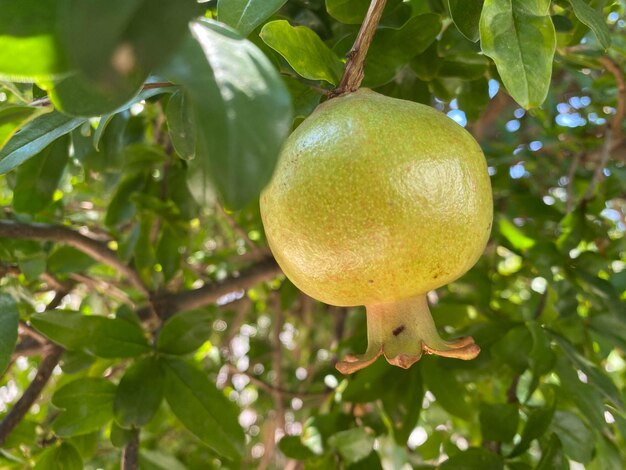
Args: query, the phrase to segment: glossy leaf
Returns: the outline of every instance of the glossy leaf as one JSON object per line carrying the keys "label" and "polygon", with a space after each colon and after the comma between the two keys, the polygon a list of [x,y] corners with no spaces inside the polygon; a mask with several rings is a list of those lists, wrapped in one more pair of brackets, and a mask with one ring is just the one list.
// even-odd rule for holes
{"label": "glossy leaf", "polygon": [[215,317],[215,313],[213,309],[202,309],[183,312],[174,316],[167,321],[161,330],[157,342],[157,349],[162,352],[170,354],[181,355],[187,354],[193,352],[206,342],[213,331],[212,324]]}
{"label": "glossy leaf", "polygon": [[299,75],[310,80],[322,80],[334,85],[338,85],[343,69],[343,65],[341,61],[324,43],[315,32],[304,26],[291,26],[286,20],[278,20],[267,23],[261,31],[260,36],[266,44],[280,54]]}
{"label": "glossy leaf", "polygon": [[468,39],[473,42],[477,42],[479,39],[479,24],[481,12],[483,6],[484,0],[447,0],[448,8],[455,25],[460,32]]}
{"label": "glossy leaf", "polygon": [[430,361],[422,363],[423,371],[422,375],[425,381],[426,387],[434,394],[439,405],[451,414],[466,420],[470,419],[472,411],[468,406],[466,401],[468,397],[464,387],[457,379],[452,371],[444,369],[440,366],[438,361]]}
{"label": "glossy leaf", "polygon": [[554,416],[555,408],[554,404],[545,407],[535,409],[530,412],[522,433],[522,436],[520,441],[511,452],[510,457],[514,457],[526,451],[530,446],[533,440],[538,439],[544,434],[550,425]]}
{"label": "glossy leaf", "polygon": [[367,433],[364,429],[359,427],[337,433],[331,436],[328,441],[330,446],[336,448],[339,453],[347,463],[355,463],[365,458],[373,451],[374,437]]}
{"label": "glossy leaf", "polygon": [[552,434],[548,443],[545,449],[543,449],[541,458],[535,470],[566,470],[570,468],[570,466],[562,450],[562,444],[556,434]]}
{"label": "glossy leaf", "polygon": [[137,324],[126,320],[84,315],[77,312],[67,312],[55,310],[33,315],[31,321],[34,327],[53,341],[71,350],[83,350],[99,357],[110,358],[134,357],[148,352],[150,348],[142,330]]}
{"label": "glossy leaf", "polygon": [[189,38],[175,59],[168,67],[168,74],[185,87],[194,104],[195,118],[197,129],[196,158],[192,161],[193,173],[205,175],[218,189],[229,207],[239,208],[256,198],[271,176],[281,146],[290,129],[291,123],[291,102],[286,88],[273,67],[257,47],[216,23],[207,21],[198,21],[191,26],[193,38]]}
{"label": "glossy leaf", "polygon": [[141,90],[144,76],[128,80],[120,80],[118,87],[105,87],[98,83],[89,80],[77,72],[53,82],[41,84],[48,91],[48,95],[55,108],[68,115],[85,117],[98,116],[113,112],[135,97]]}
{"label": "glossy leaf", "polygon": [[0,374],[3,374],[10,362],[12,354],[16,344],[18,336],[18,332],[19,314],[16,303],[12,296],[4,293],[0,293],[0,324],[3,328],[0,328]]}
{"label": "glossy leaf", "polygon": [[68,67],[66,58],[57,35],[57,2],[42,2],[38,0],[21,0],[17,2],[10,0],[0,0],[0,50],[0,78],[12,80],[32,81],[53,76],[67,71]]}
{"label": "glossy leaf", "polygon": [[18,167],[14,192],[13,207],[18,212],[34,214],[43,210],[52,203],[54,194],[57,189],[62,176],[69,159],[69,137],[63,136],[50,144],[37,155],[31,158]]}
{"label": "glossy leaf", "polygon": [[163,365],[166,380],[165,397],[170,407],[182,424],[205,444],[220,454],[230,459],[239,459],[243,453],[244,439],[244,434],[238,423],[238,412],[234,404],[227,399],[203,373],[184,362],[179,360],[167,360]]}
{"label": "glossy leaf", "polygon": [[470,448],[457,454],[442,463],[439,468],[442,470],[504,470],[504,462],[500,456],[482,448]]}
{"label": "glossy leaf", "polygon": [[592,432],[574,413],[562,411],[556,411],[552,425],[552,428],[559,438],[562,443],[565,454],[573,460],[582,463],[587,463],[591,460],[593,450],[595,446],[595,440]]}
{"label": "glossy leaf", "polygon": [[71,444],[67,442],[63,442],[59,445],[55,445],[47,449],[38,457],[37,462],[33,468],[35,470],[82,470],[84,467],[83,460],[77,449]]}
{"label": "glossy leaf", "polygon": [[95,378],[83,378],[72,381],[56,391],[52,398],[52,404],[63,411],[54,421],[53,428],[56,434],[63,437],[85,434],[99,430],[113,418],[113,404],[116,389],[115,385],[105,379]]}
{"label": "glossy leaf", "polygon": [[519,418],[518,407],[514,404],[482,404],[480,408],[480,413],[479,417],[483,439],[498,442],[507,442],[511,441],[517,432]]}
{"label": "glossy leaf", "polygon": [[569,0],[569,1],[573,8],[576,17],[593,31],[596,37],[604,49],[608,49],[611,44],[611,38],[609,29],[601,13],[588,4],[585,0]]}
{"label": "glossy leaf", "polygon": [[483,52],[494,60],[505,87],[516,101],[525,108],[539,107],[546,98],[551,79],[553,58],[556,46],[556,35],[549,12],[550,0],[540,0],[529,2],[525,0],[485,0],[481,16],[480,25],[481,47]]}
{"label": "glossy leaf", "polygon": [[370,4],[369,0],[326,0],[325,3],[327,12],[334,18],[346,24],[361,24],[365,16]]}
{"label": "glossy leaf", "polygon": [[279,10],[285,4],[287,0],[218,0],[218,20],[226,24],[239,32],[244,36],[248,36],[252,31]]}
{"label": "glossy leaf", "polygon": [[0,151],[4,146],[15,133],[19,129],[23,127],[29,122],[49,110],[43,107],[39,107],[16,105],[11,105],[0,108]]}
{"label": "glossy leaf", "polygon": [[117,93],[126,88],[129,83],[138,83],[144,80],[151,71],[166,61],[176,50],[186,34],[188,22],[200,12],[195,1],[185,0],[173,3],[167,2],[156,7],[150,0],[112,0],[105,2],[85,2],[81,0],[67,0],[62,9],[61,20],[64,44],[67,49],[70,60],[86,77]]}
{"label": "glossy leaf", "polygon": [[189,160],[195,157],[196,133],[196,124],[194,119],[193,110],[188,98],[185,95],[184,91],[180,90],[173,94],[168,102],[166,110],[166,115],[169,133],[174,148],[179,156],[185,160]]}
{"label": "glossy leaf", "polygon": [[55,111],[38,117],[27,124],[17,134],[12,137],[0,151],[0,174],[8,172],[39,153],[55,140],[62,136],[67,134],[78,127],[85,122],[85,118],[78,118],[67,116],[61,113]]}
{"label": "glossy leaf", "polygon": [[147,358],[138,361],[126,370],[118,386],[113,407],[116,422],[124,428],[141,427],[149,423],[158,409],[163,399],[164,389],[164,381],[161,369],[158,362],[155,358]]}

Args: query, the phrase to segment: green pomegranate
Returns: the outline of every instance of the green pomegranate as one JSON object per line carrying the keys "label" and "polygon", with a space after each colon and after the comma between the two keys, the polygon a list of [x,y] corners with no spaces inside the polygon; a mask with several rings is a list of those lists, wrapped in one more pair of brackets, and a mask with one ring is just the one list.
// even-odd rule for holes
{"label": "green pomegranate", "polygon": [[364,355],[347,357],[336,365],[341,373],[351,373],[373,363],[382,353],[391,364],[407,368],[419,359],[423,352],[464,359],[474,358],[480,350],[471,337],[446,342],[439,336],[428,307],[426,293],[460,277],[474,265],[484,250],[492,226],[492,196],[485,158],[478,144],[468,132],[441,112],[417,103],[386,97],[365,88],[353,93],[329,100],[321,105],[297,128],[286,142],[272,180],[261,196],[261,214],[271,250],[286,276],[305,293],[326,303],[341,306],[366,305],[369,347]]}

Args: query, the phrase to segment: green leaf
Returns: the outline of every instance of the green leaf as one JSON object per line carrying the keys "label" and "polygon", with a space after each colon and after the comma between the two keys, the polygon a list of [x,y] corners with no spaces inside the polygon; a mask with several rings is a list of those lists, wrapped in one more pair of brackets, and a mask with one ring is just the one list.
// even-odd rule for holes
{"label": "green leaf", "polygon": [[287,0],[218,0],[217,19],[241,33],[245,37],[249,35],[254,29],[275,13],[285,4]]}
{"label": "green leaf", "polygon": [[134,430],[128,430],[121,427],[114,421],[111,424],[110,439],[113,446],[120,449],[125,447],[133,438],[133,436],[136,431]]}
{"label": "green leaf", "polygon": [[117,423],[124,428],[141,427],[149,423],[158,409],[163,399],[164,389],[164,379],[157,358],[147,358],[138,361],[127,370],[120,381],[115,398],[113,410]]}
{"label": "green leaf", "polygon": [[145,77],[141,77],[121,80],[117,87],[105,87],[101,84],[86,78],[79,73],[74,73],[54,82],[41,83],[42,88],[47,89],[49,97],[55,108],[69,115],[86,117],[97,116],[113,112],[135,97],[140,92]]}
{"label": "green leaf", "polygon": [[54,111],[38,117],[27,124],[16,134],[12,137],[0,151],[0,174],[6,173],[39,153],[55,140],[62,136],[67,134],[87,121],[83,118],[76,118],[65,115],[59,112]]}
{"label": "green leaf", "polygon": [[278,446],[281,452],[286,456],[293,459],[302,460],[306,460],[315,456],[316,454],[308,447],[303,444],[300,436],[285,436],[281,438]]}
{"label": "green leaf", "polygon": [[50,111],[50,108],[16,105],[8,105],[0,108],[0,148],[1,150],[4,146],[15,133],[15,132],[40,115]]}
{"label": "green leaf", "polygon": [[360,461],[366,457],[372,452],[374,443],[374,437],[367,433],[363,428],[359,427],[339,432],[331,436],[328,440],[329,445],[335,448],[348,464]]}
{"label": "green leaf", "polygon": [[519,414],[517,405],[513,404],[489,404],[483,403],[480,407],[480,412],[479,417],[483,439],[498,442],[507,442],[511,441],[517,432],[519,420]]}
{"label": "green leaf", "polygon": [[479,31],[479,22],[484,0],[447,0],[448,7],[452,20],[459,31],[468,39],[473,42],[477,42],[480,36]]}
{"label": "green leaf", "polygon": [[157,261],[161,266],[165,284],[172,279],[178,271],[180,267],[180,263],[182,256],[179,250],[185,243],[185,238],[181,238],[176,230],[169,224],[165,223],[160,236],[156,249],[156,255]]}
{"label": "green leaf", "polygon": [[66,59],[56,34],[57,20],[57,2],[34,0],[0,0],[0,50],[0,78],[16,81],[32,81],[66,72],[68,68]]}
{"label": "green leaf", "polygon": [[504,470],[504,463],[501,457],[498,455],[481,448],[470,448],[455,455],[441,464],[438,468],[441,470]]}
{"label": "green leaf", "polygon": [[50,144],[37,155],[31,158],[18,167],[17,171],[13,197],[13,206],[16,212],[35,214],[42,211],[52,203],[54,194],[57,189],[69,158],[69,137],[63,136]]}
{"label": "green leaf", "polygon": [[550,425],[554,416],[555,408],[553,403],[552,405],[541,408],[534,409],[528,414],[528,418],[523,430],[521,439],[509,456],[511,458],[526,452],[530,447],[533,440],[538,439],[543,436]]}
{"label": "green leaf", "polygon": [[434,394],[439,405],[449,413],[465,420],[470,420],[472,415],[472,410],[468,402],[468,393],[464,386],[459,381],[452,370],[445,369],[440,366],[441,362],[437,360],[431,360],[422,362],[422,375],[426,384],[426,388]]}
{"label": "green leaf", "polygon": [[244,434],[238,422],[238,410],[235,404],[229,401],[202,372],[180,360],[171,359],[164,362],[165,378],[166,382],[165,397],[170,407],[182,424],[205,444],[220,454],[230,459],[238,460],[244,453]]}
{"label": "green leaf", "polygon": [[84,76],[92,81],[100,84],[103,89],[115,90],[116,95],[121,90],[127,89],[129,83],[141,83],[153,69],[164,63],[176,50],[187,32],[188,22],[201,11],[194,0],[186,0],[175,2],[165,2],[157,6],[150,0],[109,0],[105,2],[87,2],[80,0],[67,0],[62,11],[60,24],[63,35],[64,43],[71,61]]}
{"label": "green leaf", "polygon": [[593,433],[583,422],[578,416],[570,412],[562,411],[557,411],[552,422],[552,428],[562,442],[565,453],[571,459],[584,464],[591,460],[593,451],[595,446],[595,439]]}
{"label": "green leaf", "polygon": [[90,256],[70,246],[59,246],[49,255],[47,262],[47,269],[54,274],[67,274],[84,272],[96,263]]}
{"label": "green leaf", "polygon": [[63,410],[53,423],[53,428],[56,434],[63,437],[85,434],[99,430],[113,418],[113,405],[116,389],[115,385],[104,379],[98,378],[82,378],[66,384],[55,392],[52,398],[52,405]]}
{"label": "green leaf", "polygon": [[169,98],[166,110],[166,116],[170,138],[173,146],[177,154],[184,160],[192,160],[195,156],[196,134],[196,124],[194,120],[193,109],[189,100],[186,96],[183,90],[179,90]]}
{"label": "green leaf", "polygon": [[193,310],[177,314],[167,320],[160,332],[157,342],[157,349],[162,352],[170,354],[181,355],[187,354],[193,352],[206,342],[213,331],[212,327],[212,323],[215,318],[215,310],[208,308],[201,310]]}
{"label": "green leaf", "polygon": [[334,18],[345,24],[361,24],[365,16],[370,4],[370,0],[326,0],[325,4],[327,12]]}
{"label": "green leaf", "polygon": [[82,470],[84,467],[82,458],[76,447],[67,442],[63,442],[59,445],[56,445],[47,449],[40,455],[34,468],[34,470]]}
{"label": "green leaf", "polygon": [[407,63],[413,58],[427,49],[435,40],[441,29],[441,16],[429,13],[412,17],[399,28],[380,28],[377,32],[368,53],[365,70],[364,86],[375,87],[386,83],[393,79],[396,74],[397,68]]}
{"label": "green leaf", "polygon": [[161,450],[153,450],[141,449],[139,456],[140,470],[188,470],[188,468],[184,465],[173,455]]}
{"label": "green leaf", "polygon": [[591,29],[604,49],[608,49],[611,44],[611,38],[609,29],[601,13],[592,7],[583,0],[569,0],[576,16],[580,21]]}
{"label": "green leaf", "polygon": [[493,357],[512,368],[515,372],[522,373],[527,369],[529,364],[529,355],[532,349],[533,343],[533,338],[528,329],[524,324],[510,329],[508,332],[493,345],[491,350]]}
{"label": "green leaf", "polygon": [[499,218],[499,231],[511,245],[515,250],[524,251],[534,246],[536,242],[522,233],[517,227],[505,218]]}
{"label": "green leaf", "polygon": [[15,300],[9,294],[0,293],[0,325],[3,325],[0,329],[0,377],[4,372],[10,362],[13,351],[17,342],[18,334],[19,314]]}
{"label": "green leaf", "polygon": [[77,312],[55,310],[33,315],[30,319],[34,327],[53,341],[70,350],[83,350],[99,357],[108,358],[116,358],[135,357],[150,351],[150,347],[141,327],[132,322],[117,318],[113,319],[104,317],[83,315]]}
{"label": "green leaf", "polygon": [[108,226],[112,227],[121,225],[133,219],[137,211],[137,207],[131,198],[131,196],[145,187],[147,178],[147,175],[143,173],[135,174],[130,174],[125,176],[118,186],[109,203],[105,217],[104,223]]}
{"label": "green leaf", "polygon": [[554,54],[556,46],[556,35],[549,12],[550,0],[537,0],[530,2],[526,0],[485,0],[480,22],[480,34],[482,51],[494,60],[505,87],[516,101],[526,109],[541,105],[546,97],[550,83]]}
{"label": "green leaf", "polygon": [[166,75],[184,86],[193,104],[197,129],[196,158],[191,161],[190,170],[191,176],[213,183],[224,197],[227,206],[237,209],[255,199],[271,177],[281,146],[291,127],[292,108],[288,91],[273,66],[255,45],[216,23],[207,20],[193,23],[191,27],[192,35],[165,71]]}
{"label": "green leaf", "polygon": [[261,31],[260,36],[267,45],[279,53],[300,76],[310,80],[323,80],[335,86],[339,83],[343,69],[343,63],[326,45],[315,32],[304,26],[291,26],[287,20],[277,20],[265,24]]}
{"label": "green leaf", "polygon": [[550,439],[545,449],[543,449],[541,458],[535,470],[566,470],[570,468],[569,462],[563,453],[561,441],[559,439],[556,434],[551,434]]}

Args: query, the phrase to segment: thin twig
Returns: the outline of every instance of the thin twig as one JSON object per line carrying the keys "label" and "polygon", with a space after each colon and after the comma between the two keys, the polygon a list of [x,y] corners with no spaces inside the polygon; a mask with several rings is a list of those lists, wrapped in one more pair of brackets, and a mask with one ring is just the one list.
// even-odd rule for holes
{"label": "thin twig", "polygon": [[567,177],[568,179],[566,193],[566,213],[571,212],[575,206],[574,181],[579,164],[583,154],[579,152],[574,157],[568,171]]}
{"label": "thin twig", "polygon": [[117,256],[115,252],[111,250],[104,244],[67,227],[62,226],[36,223],[23,223],[5,220],[0,220],[0,237],[35,240],[52,241],[67,244],[81,251],[96,260],[113,268],[123,274],[135,288],[145,296],[149,296],[148,290],[135,270],[121,261]]}
{"label": "thin twig", "polygon": [[137,470],[139,467],[139,430],[133,430],[130,440],[123,450],[122,455],[121,470]]}
{"label": "thin twig", "polygon": [[284,388],[279,388],[266,382],[249,372],[240,370],[235,366],[231,364],[228,364],[228,371],[232,374],[242,374],[248,377],[251,383],[269,394],[273,397],[296,398],[307,399],[317,399],[327,397],[330,392],[312,392],[288,390]]}
{"label": "thin twig", "polygon": [[354,92],[359,88],[364,77],[365,60],[376,30],[381,18],[386,4],[386,0],[372,0],[354,44],[348,54],[345,70],[339,85],[332,93],[333,97],[348,93]]}
{"label": "thin twig", "polygon": [[617,86],[617,101],[616,112],[611,121],[611,128],[613,141],[613,145],[616,146],[620,145],[623,138],[622,129],[624,118],[626,114],[626,81],[624,74],[619,65],[614,62],[609,56],[604,56],[597,59],[615,78]]}
{"label": "thin twig", "polygon": [[43,389],[50,379],[55,367],[59,362],[64,351],[60,346],[53,345],[48,354],[42,361],[38,369],[35,377],[22,396],[11,409],[0,424],[0,446],[2,446],[8,436],[23,419],[31,407],[39,397]]}

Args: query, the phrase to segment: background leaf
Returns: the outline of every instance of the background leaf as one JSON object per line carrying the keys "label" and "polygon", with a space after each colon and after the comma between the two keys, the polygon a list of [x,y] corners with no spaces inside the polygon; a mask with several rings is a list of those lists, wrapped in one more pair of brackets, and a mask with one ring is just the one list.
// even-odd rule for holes
{"label": "background leaf", "polygon": [[226,24],[241,33],[244,37],[249,35],[252,31],[280,9],[286,2],[286,0],[218,0],[218,20]]}
{"label": "background leaf", "polygon": [[180,360],[167,360],[164,365],[166,385],[165,390],[165,397],[171,409],[183,424],[189,430],[204,443],[222,455],[230,459],[239,459],[243,451],[244,436],[237,420],[237,413],[233,404],[198,370]]}
{"label": "background leaf", "polygon": [[521,106],[527,109],[541,105],[546,98],[552,73],[552,63],[556,45],[555,30],[548,12],[550,0],[542,0],[529,3],[522,0],[485,0],[481,16],[480,25],[481,47],[483,52],[494,60],[504,84],[511,95]]}
{"label": "background leaf", "polygon": [[116,421],[122,428],[139,428],[149,423],[158,409],[163,399],[164,383],[162,371],[156,358],[146,358],[138,361],[126,370],[118,386],[113,406]]}
{"label": "background leaf", "polygon": [[289,130],[291,119],[291,103],[286,88],[263,54],[252,44],[215,23],[203,21],[194,23],[192,27],[193,39],[188,40],[180,53],[168,67],[173,79],[183,84],[194,101],[195,119],[198,126],[196,149],[196,157],[192,162],[195,172],[202,171],[219,190],[228,205],[234,208],[240,208],[258,195],[271,176],[281,145]]}
{"label": "background leaf", "polygon": [[267,45],[279,53],[301,77],[311,80],[322,80],[334,85],[338,85],[343,69],[343,65],[341,61],[323,42],[313,31],[303,26],[292,27],[286,20],[277,20],[266,24],[261,31],[260,36]]}
{"label": "background leaf", "polygon": [[0,294],[0,324],[2,324],[0,331],[0,373],[4,372],[11,361],[11,357],[17,341],[18,335],[19,314],[16,303],[12,296],[5,294]]}

